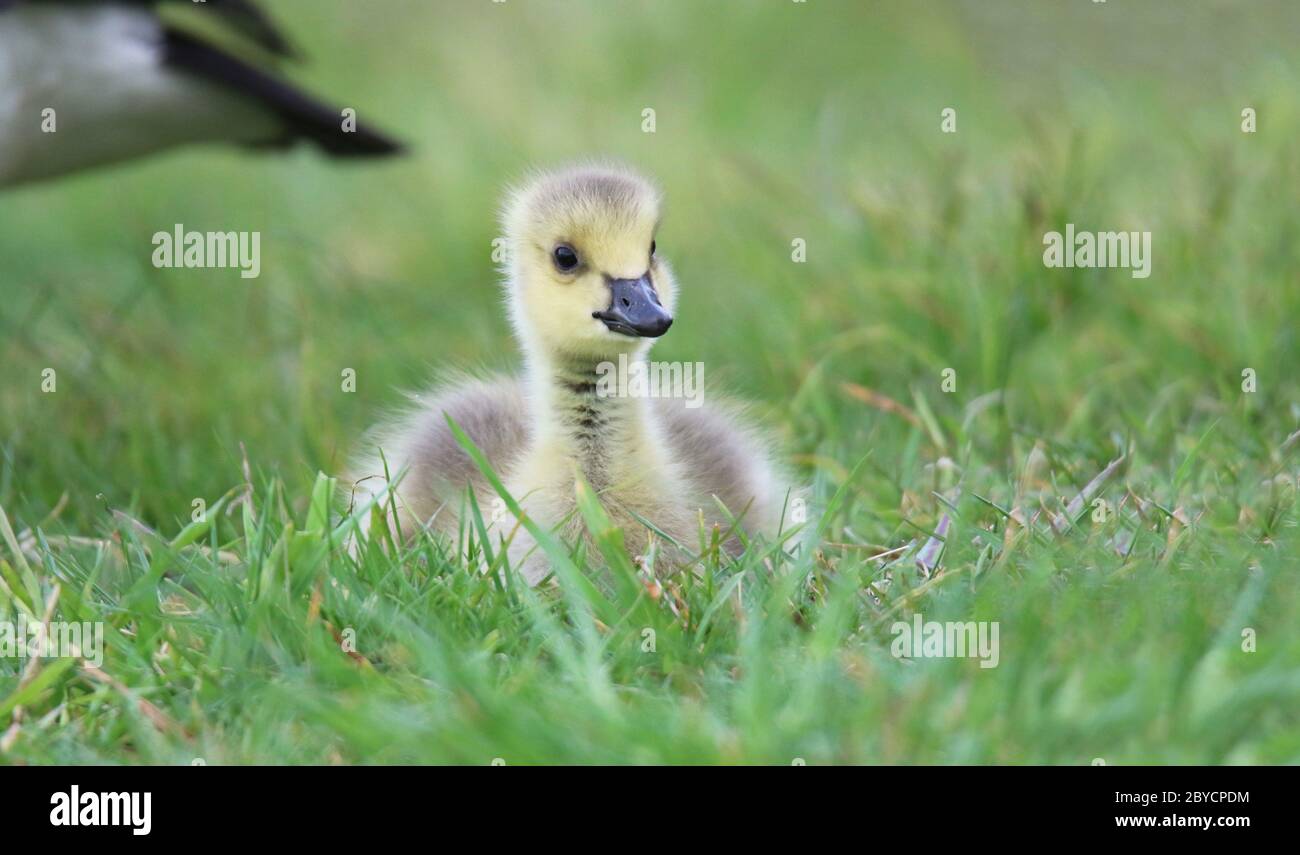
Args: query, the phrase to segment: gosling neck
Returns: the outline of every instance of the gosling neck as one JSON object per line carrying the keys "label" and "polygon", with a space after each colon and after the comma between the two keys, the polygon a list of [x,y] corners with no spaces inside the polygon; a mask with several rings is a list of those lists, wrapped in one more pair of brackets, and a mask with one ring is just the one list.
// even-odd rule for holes
{"label": "gosling neck", "polygon": [[[654,449],[646,428],[649,402],[643,397],[628,395],[620,383],[609,383],[610,365],[617,376],[619,357],[579,357],[564,355],[535,360],[530,367],[531,398],[536,411],[538,447],[548,454],[560,454],[576,463],[591,486],[598,490],[611,486],[626,473],[642,471],[642,467],[653,467]],[[626,356],[626,364],[645,361],[645,350]]]}

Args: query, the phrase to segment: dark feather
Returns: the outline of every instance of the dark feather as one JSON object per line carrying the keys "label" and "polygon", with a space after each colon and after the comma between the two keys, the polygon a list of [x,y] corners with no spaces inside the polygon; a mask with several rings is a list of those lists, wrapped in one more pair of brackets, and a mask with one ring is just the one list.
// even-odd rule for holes
{"label": "dark feather", "polygon": [[341,156],[379,156],[400,153],[400,143],[357,122],[354,132],[343,131],[341,110],[328,106],[293,86],[179,30],[167,29],[164,58],[166,65],[236,91],[245,97],[260,101],[283,121],[286,129],[283,137],[268,143],[287,145],[305,137],[330,154]]}

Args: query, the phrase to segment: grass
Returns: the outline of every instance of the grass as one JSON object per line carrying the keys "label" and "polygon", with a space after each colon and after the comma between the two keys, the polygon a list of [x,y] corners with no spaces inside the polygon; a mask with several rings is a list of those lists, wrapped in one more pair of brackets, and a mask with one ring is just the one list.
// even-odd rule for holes
{"label": "grass", "polygon": [[[0,763],[667,763],[1300,763],[1299,443],[1300,357],[1296,187],[1300,148],[1293,8],[1258,3],[1249,17],[1209,4],[1186,11],[1084,3],[1047,12],[1001,2],[864,9],[825,3],[639,4],[627,9],[510,1],[441,8],[400,1],[382,18],[340,1],[311,16],[303,3],[271,4],[317,62],[298,75],[414,143],[405,161],[346,170],[306,153],[259,159],[201,149],[10,193],[0,206],[0,497],[13,537],[0,537],[0,622],[32,614],[105,623],[105,663],[0,658]],[[662,180],[670,206],[659,244],[684,285],[678,320],[655,355],[706,363],[709,388],[739,392],[785,440],[819,539],[796,559],[760,542],[736,562],[709,551],[647,588],[593,502],[584,511],[604,554],[558,560],[559,586],[534,590],[481,571],[493,546],[466,532],[475,559],[460,561],[458,545],[422,539],[396,555],[376,545],[352,560],[337,544],[341,513],[330,486],[365,427],[438,366],[513,366],[490,258],[497,193],[527,166],[594,154],[624,157]],[[249,283],[230,271],[152,269],[149,236],[178,222],[192,229],[262,230],[262,277]],[[1152,231],[1153,274],[1042,267],[1042,233],[1065,226]],[[1002,651],[996,669],[969,659],[900,660],[891,655],[891,624],[920,612],[926,620],[998,621]],[[1098,492],[1109,512],[1072,499],[1120,456]],[[958,109],[958,134],[938,133],[943,106]],[[1240,132],[1244,105],[1259,110],[1259,132]],[[641,133],[643,107],[657,109],[657,133]],[[807,263],[791,263],[793,238],[807,240]],[[339,390],[344,368],[356,370],[356,393]],[[43,369],[57,370],[57,391],[41,392]]]}

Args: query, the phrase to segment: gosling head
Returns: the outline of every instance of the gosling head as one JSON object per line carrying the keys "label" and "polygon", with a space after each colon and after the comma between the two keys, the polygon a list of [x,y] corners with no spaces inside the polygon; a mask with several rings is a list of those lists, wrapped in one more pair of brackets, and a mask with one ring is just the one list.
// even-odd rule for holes
{"label": "gosling head", "polygon": [[614,166],[580,166],[539,175],[509,197],[503,216],[509,260],[506,298],[513,324],[526,349],[551,359],[574,360],[604,359],[614,354],[643,352],[672,326],[676,287],[667,264],[657,253],[655,237],[660,217],[660,195],[654,186],[638,175]]}

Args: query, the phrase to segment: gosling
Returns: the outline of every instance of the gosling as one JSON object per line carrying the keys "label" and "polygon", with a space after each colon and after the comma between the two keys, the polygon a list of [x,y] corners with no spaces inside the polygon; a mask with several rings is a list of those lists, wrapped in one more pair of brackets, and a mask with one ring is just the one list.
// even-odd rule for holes
{"label": "gosling", "polygon": [[[526,365],[522,377],[468,378],[416,399],[415,409],[371,434],[373,452],[355,469],[351,478],[358,501],[382,494],[394,478],[389,525],[408,537],[422,528],[455,533],[467,486],[485,515],[496,517],[490,537],[509,537],[509,563],[533,586],[550,574],[550,564],[527,532],[503,509],[494,490],[456,440],[446,420],[449,415],[483,453],[528,517],[572,543],[588,537],[576,504],[575,481],[580,476],[594,489],[634,557],[648,549],[648,521],[678,544],[682,551],[661,540],[656,553],[686,557],[701,543],[701,529],[776,535],[787,493],[769,441],[746,420],[736,405],[688,406],[684,399],[607,393],[608,364],[645,362],[652,343],[671,328],[678,289],[669,265],[656,250],[655,235],[660,223],[661,195],[649,181],[620,167],[582,166],[541,174],[509,195],[502,211],[506,253],[504,299]],[[734,535],[723,546],[734,554],[741,546]]]}

